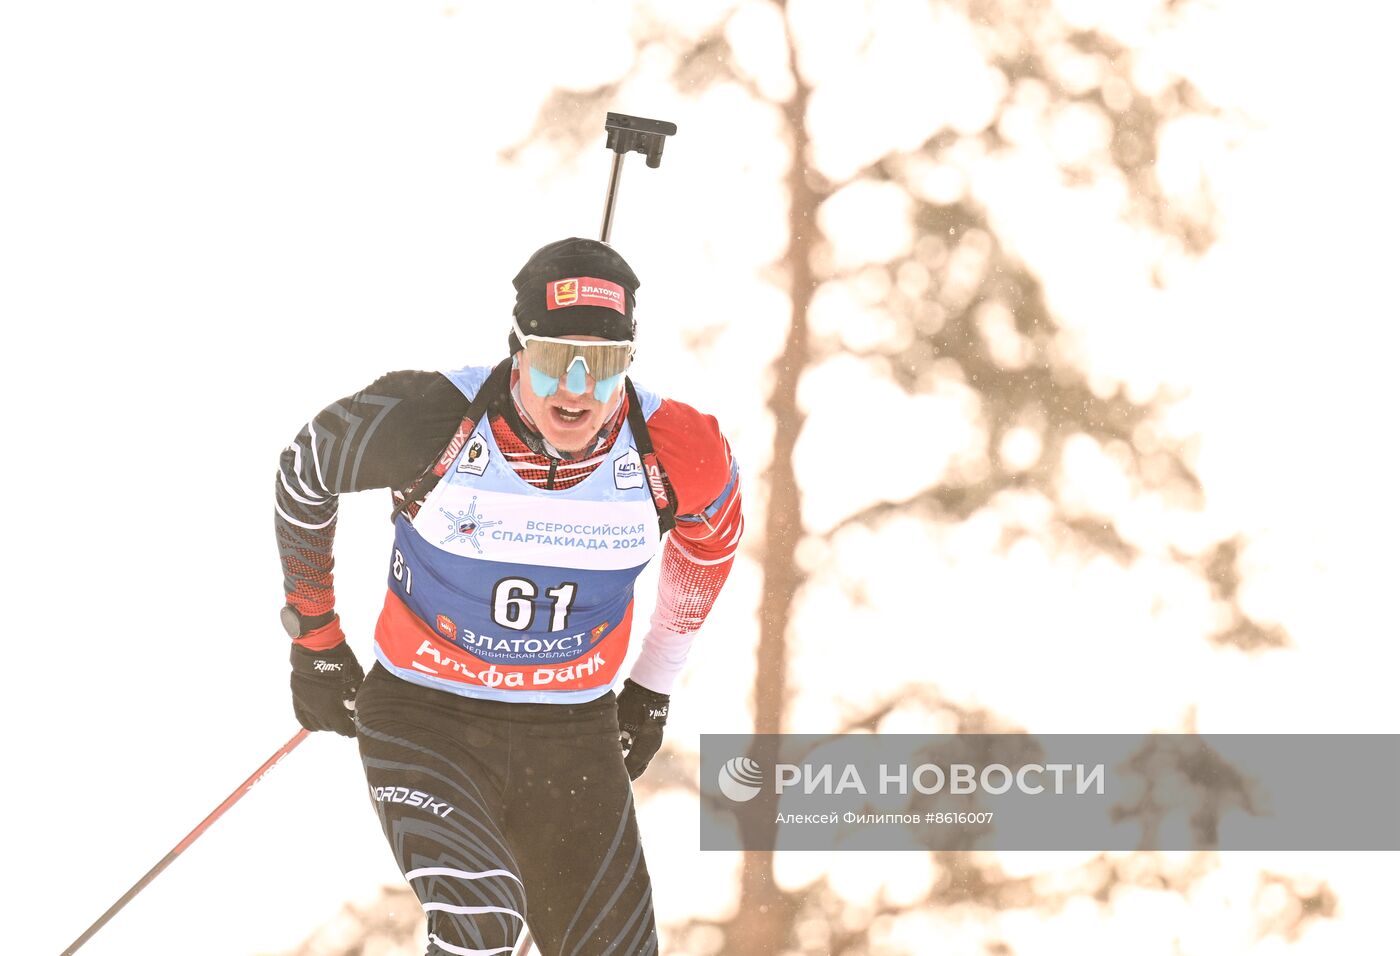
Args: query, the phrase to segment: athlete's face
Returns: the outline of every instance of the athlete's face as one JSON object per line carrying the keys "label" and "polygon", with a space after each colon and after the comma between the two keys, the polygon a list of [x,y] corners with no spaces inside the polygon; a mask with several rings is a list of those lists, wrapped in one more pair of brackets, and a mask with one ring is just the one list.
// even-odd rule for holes
{"label": "athlete's face", "polygon": [[[529,365],[528,351],[522,349],[519,354],[519,370],[521,403],[546,440],[557,449],[571,453],[581,451],[593,438],[618,408],[623,390],[616,387],[605,403],[594,398],[596,379],[589,373],[582,393],[574,393],[567,388],[567,376],[561,377],[556,391],[548,396],[541,396],[535,391]],[[582,341],[607,341],[597,336],[567,336]]]}

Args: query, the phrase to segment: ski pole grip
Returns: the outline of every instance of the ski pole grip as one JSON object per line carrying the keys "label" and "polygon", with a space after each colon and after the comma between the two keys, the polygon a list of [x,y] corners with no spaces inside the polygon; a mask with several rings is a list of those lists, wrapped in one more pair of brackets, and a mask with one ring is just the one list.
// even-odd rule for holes
{"label": "ski pole grip", "polygon": [[677,128],[674,123],[613,112],[607,112],[605,122],[607,136],[606,147],[621,155],[633,151],[645,153],[648,167],[655,168],[660,165],[666,137],[677,133]]}

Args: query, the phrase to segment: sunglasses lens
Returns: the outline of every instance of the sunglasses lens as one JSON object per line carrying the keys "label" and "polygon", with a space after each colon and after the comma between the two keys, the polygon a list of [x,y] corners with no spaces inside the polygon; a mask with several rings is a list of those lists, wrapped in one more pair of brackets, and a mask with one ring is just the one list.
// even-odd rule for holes
{"label": "sunglasses lens", "polygon": [[588,363],[590,373],[597,382],[611,378],[625,371],[630,362],[631,349],[629,344],[602,344],[595,346],[589,351],[582,353]]}
{"label": "sunglasses lens", "polygon": [[555,378],[562,376],[567,368],[573,349],[567,344],[535,340],[526,340],[525,347],[531,368],[545,375]]}
{"label": "sunglasses lens", "polygon": [[624,372],[630,362],[631,348],[630,343],[571,343],[526,339],[525,346],[531,367],[548,376],[558,378],[566,374],[576,357],[582,357],[590,375],[597,381],[607,379]]}

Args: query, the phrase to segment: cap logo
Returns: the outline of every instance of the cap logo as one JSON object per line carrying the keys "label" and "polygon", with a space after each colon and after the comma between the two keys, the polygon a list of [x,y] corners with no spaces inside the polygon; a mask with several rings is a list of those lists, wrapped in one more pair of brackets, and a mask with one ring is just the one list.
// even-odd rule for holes
{"label": "cap logo", "polygon": [[591,277],[573,277],[554,281],[547,284],[547,310],[551,310],[577,305],[583,305],[608,308],[626,316],[626,297],[622,286],[607,280]]}
{"label": "cap logo", "polygon": [[548,308],[551,310],[576,304],[578,297],[578,278],[570,278],[549,283],[548,298]]}

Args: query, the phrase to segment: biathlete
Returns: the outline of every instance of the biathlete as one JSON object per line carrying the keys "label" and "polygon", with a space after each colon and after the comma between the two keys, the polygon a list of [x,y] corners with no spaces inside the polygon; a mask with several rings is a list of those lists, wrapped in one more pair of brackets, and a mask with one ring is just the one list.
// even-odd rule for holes
{"label": "biathlete", "polygon": [[[317,413],[280,457],[275,522],[287,597],[281,618],[291,638],[293,710],[303,727],[356,736],[374,807],[396,860],[426,913],[430,954],[508,954],[527,923],[542,954],[654,954],[658,949],[649,878],[638,834],[631,785],[660,748],[673,683],[729,572],[743,526],[738,468],[714,418],[633,384],[626,374],[634,353],[636,276],[620,255],[603,242],[573,237],[541,247],[518,273],[508,358],[493,368],[469,366],[445,373],[396,371]],[[346,641],[334,604],[332,548],[341,493],[391,488],[394,532],[387,593],[374,635],[375,663],[366,677]],[[659,550],[662,562],[655,608],[630,677],[613,693],[632,631],[634,581]]]}

